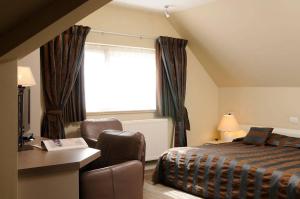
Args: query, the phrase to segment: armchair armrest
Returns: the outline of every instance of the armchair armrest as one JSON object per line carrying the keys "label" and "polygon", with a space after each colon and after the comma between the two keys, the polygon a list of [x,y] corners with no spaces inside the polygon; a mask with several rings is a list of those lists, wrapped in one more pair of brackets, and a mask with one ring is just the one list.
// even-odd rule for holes
{"label": "armchair armrest", "polygon": [[[121,131],[123,130],[122,125],[120,121],[114,118],[105,118],[103,119],[91,119],[81,122],[80,126],[81,136],[86,139],[91,139],[90,145],[89,146],[94,148],[93,140],[95,139],[96,140],[103,131],[103,130],[112,129]],[[90,140],[86,141],[89,142],[89,141]]]}
{"label": "armchair armrest", "polygon": [[143,199],[143,167],[141,162],[135,160],[103,168],[85,172],[80,176],[80,198],[83,199]]}
{"label": "armchair armrest", "polygon": [[86,142],[87,143],[89,147],[94,148],[96,148],[97,140],[97,139],[90,138],[84,137],[83,137]]}

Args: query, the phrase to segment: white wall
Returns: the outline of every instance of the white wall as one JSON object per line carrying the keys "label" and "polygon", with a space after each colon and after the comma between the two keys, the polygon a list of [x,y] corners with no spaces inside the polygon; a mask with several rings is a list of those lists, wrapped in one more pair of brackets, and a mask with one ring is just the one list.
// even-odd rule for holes
{"label": "white wall", "polygon": [[12,62],[0,64],[0,90],[1,94],[0,101],[0,108],[1,112],[0,117],[0,133],[1,137],[0,152],[1,161],[0,178],[0,199],[17,199],[17,131],[18,133],[17,126],[17,61],[12,61]]}
{"label": "white wall", "polygon": [[18,65],[21,66],[27,66],[31,68],[34,77],[36,82],[36,85],[31,87],[30,89],[31,93],[31,101],[30,105],[31,109],[30,111],[31,115],[31,120],[30,129],[27,133],[33,133],[38,136],[40,135],[41,119],[42,114],[41,95],[40,64],[40,53],[39,49],[37,49],[23,58],[19,60],[18,61]]}

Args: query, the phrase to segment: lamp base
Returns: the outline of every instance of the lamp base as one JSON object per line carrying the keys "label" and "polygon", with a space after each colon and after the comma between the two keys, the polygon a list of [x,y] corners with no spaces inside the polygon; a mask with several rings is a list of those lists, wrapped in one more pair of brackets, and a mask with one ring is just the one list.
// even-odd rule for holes
{"label": "lamp base", "polygon": [[22,151],[33,150],[33,146],[29,145],[22,145],[24,146],[19,146],[18,149],[18,151]]}
{"label": "lamp base", "polygon": [[221,139],[226,142],[232,142],[236,137],[234,132],[221,132]]}
{"label": "lamp base", "polygon": [[233,131],[231,132],[221,132],[221,139],[224,141],[228,142],[232,142],[234,139],[244,137],[246,134],[246,132],[242,131]]}

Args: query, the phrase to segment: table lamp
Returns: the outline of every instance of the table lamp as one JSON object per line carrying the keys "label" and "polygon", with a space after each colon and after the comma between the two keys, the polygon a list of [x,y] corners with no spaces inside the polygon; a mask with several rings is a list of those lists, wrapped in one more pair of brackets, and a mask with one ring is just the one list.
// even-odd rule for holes
{"label": "table lamp", "polygon": [[[31,70],[29,67],[19,66],[18,67],[18,76],[17,74],[18,80],[18,131],[19,135],[18,140],[18,149],[19,151],[32,149],[32,147],[28,145],[24,145],[24,138],[23,136],[25,131],[24,122],[24,114],[27,114],[27,117],[31,117],[30,116],[30,90],[28,87],[35,85],[36,83]],[[28,91],[28,99],[27,103],[28,107],[24,108],[24,96],[26,87]],[[28,122],[30,121],[29,118],[28,118]]]}
{"label": "table lamp", "polygon": [[236,135],[233,133],[240,130],[240,127],[235,117],[232,113],[226,113],[228,114],[224,114],[222,118],[218,127],[218,129],[221,133],[221,139],[226,142],[230,142],[237,137],[236,136]]}

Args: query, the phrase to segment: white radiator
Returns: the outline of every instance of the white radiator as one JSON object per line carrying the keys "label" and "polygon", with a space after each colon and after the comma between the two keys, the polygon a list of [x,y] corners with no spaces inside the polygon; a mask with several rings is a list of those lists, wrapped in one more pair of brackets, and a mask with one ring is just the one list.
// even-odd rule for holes
{"label": "white radiator", "polygon": [[126,121],[122,121],[122,123],[124,130],[129,131],[137,131],[141,133],[145,136],[146,144],[146,161],[157,160],[162,153],[169,148],[169,144],[168,142],[169,138],[168,131],[168,120],[166,119],[147,119],[145,120],[138,120]]}

